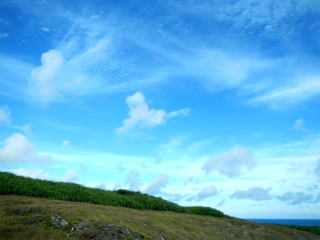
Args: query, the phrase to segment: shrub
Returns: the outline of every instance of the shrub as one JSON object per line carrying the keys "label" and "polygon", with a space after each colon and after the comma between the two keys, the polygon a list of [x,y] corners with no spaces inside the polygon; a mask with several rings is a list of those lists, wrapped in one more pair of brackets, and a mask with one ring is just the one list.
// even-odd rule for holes
{"label": "shrub", "polygon": [[222,212],[212,208],[206,207],[182,207],[175,203],[163,199],[159,197],[155,197],[147,194],[122,189],[114,191],[110,191],[94,188],[89,188],[78,184],[34,179],[26,177],[18,176],[14,174],[5,172],[0,172],[0,194],[12,194],[46,198],[79,202],[85,202],[104,205],[108,205],[131,208],[138,209],[145,209],[163,211],[169,211],[201,215],[205,215],[217,217],[222,217],[226,216]]}
{"label": "shrub", "polygon": [[224,213],[216,209],[208,207],[194,206],[196,207],[185,207],[187,213],[199,215],[213,216],[216,217],[223,217],[225,216]]}

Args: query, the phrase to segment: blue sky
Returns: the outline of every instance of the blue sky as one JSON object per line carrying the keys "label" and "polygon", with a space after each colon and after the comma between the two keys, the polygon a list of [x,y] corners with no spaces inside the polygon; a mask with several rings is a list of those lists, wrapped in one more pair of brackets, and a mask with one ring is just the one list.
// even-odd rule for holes
{"label": "blue sky", "polygon": [[109,189],[124,188],[153,194],[183,205],[198,205],[215,207],[235,217],[268,218],[320,218],[320,129],[319,125],[320,73],[320,2],[316,0],[212,1],[203,0],[173,1],[63,1],[3,0],[0,4],[0,170],[38,178],[75,182],[88,186]]}

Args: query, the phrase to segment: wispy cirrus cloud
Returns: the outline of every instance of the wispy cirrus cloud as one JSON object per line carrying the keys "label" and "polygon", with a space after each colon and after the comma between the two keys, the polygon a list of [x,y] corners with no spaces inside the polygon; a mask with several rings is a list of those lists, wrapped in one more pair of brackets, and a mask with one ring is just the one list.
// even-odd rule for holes
{"label": "wispy cirrus cloud", "polygon": [[295,105],[299,103],[304,102],[320,94],[320,75],[318,76],[303,78],[298,81],[294,83],[287,84],[286,86],[282,86],[269,91],[265,94],[255,97],[251,100],[252,102],[271,106],[273,108],[283,108],[283,107]]}
{"label": "wispy cirrus cloud", "polygon": [[30,78],[30,75],[34,66],[33,64],[24,61],[20,59],[14,58],[15,57],[0,54],[0,94],[7,97],[14,99],[22,100],[26,100],[26,94],[27,96],[26,90],[28,87],[28,82]]}
{"label": "wispy cirrus cloud", "polygon": [[309,134],[315,134],[316,136],[316,133],[310,130],[306,127],[305,120],[302,118],[297,119],[294,123],[293,126],[293,128],[294,130],[303,132]]}
{"label": "wispy cirrus cloud", "polygon": [[[51,26],[52,31],[47,36],[49,42],[47,51],[38,53],[42,62],[40,66],[8,56],[0,58],[2,72],[6,74],[0,74],[0,83],[3,88],[10,83],[10,91],[3,91],[3,94],[13,96],[18,95],[28,101],[31,95],[33,101],[44,102],[60,101],[66,98],[71,97],[105,93],[124,90],[151,83],[163,77],[161,71],[148,71],[139,67],[133,66],[133,61],[136,62],[136,57],[129,55],[125,52],[135,50],[132,41],[126,41],[124,37],[129,29],[123,29],[124,23],[117,16],[94,14],[84,17],[75,12],[63,7],[62,3],[55,3],[55,8],[49,8],[45,2],[39,7],[44,11],[34,11],[32,4],[28,5],[21,2],[17,2],[10,4],[23,15],[31,15],[39,20],[39,36],[44,29],[50,29],[41,25]],[[15,79],[14,81],[5,81],[6,78]],[[15,94],[21,90],[23,94]],[[39,12],[46,12],[45,16]],[[28,89],[27,94],[23,89]],[[18,83],[19,80],[20,85],[11,83]]]}
{"label": "wispy cirrus cloud", "polygon": [[[129,15],[119,10],[118,14],[107,11],[103,14],[89,3],[83,4],[93,10],[83,14],[73,11],[61,2],[57,2],[55,10],[46,11],[50,5],[46,1],[40,6],[43,11],[34,11],[33,7],[21,2],[12,4],[25,14],[29,14],[39,19],[39,32],[43,33],[43,29],[52,29],[47,50],[38,54],[39,59],[55,52],[60,58],[59,67],[50,66],[56,70],[49,76],[43,77],[50,67],[20,60],[7,56],[0,60],[0,69],[7,74],[0,73],[1,89],[11,89],[0,93],[18,97],[24,96],[25,100],[29,100],[24,91],[28,85],[34,101],[60,101],[66,98],[100,94],[122,91],[136,91],[142,88],[176,79],[192,79],[193,83],[202,85],[211,92],[234,90],[244,96],[250,103],[275,108],[293,106],[310,100],[320,93],[317,65],[318,56],[312,56],[311,51],[302,51],[303,47],[290,44],[293,37],[302,33],[301,28],[313,34],[310,41],[320,41],[314,31],[320,23],[315,21],[313,27],[302,21],[300,29],[297,25],[288,32],[288,26],[310,13],[319,14],[317,1],[313,0],[292,2],[287,0],[281,2],[273,0],[258,2],[252,0],[244,2],[238,1],[215,2],[203,0],[199,2],[189,1],[185,3],[178,1],[169,1],[161,3],[163,14],[141,17],[137,15]],[[191,13],[196,21],[218,27],[222,23],[232,27],[221,30],[221,35],[216,35],[214,30],[194,28],[187,23]],[[279,40],[281,52],[268,52],[263,40],[272,42],[275,38]],[[234,36],[235,32],[238,39],[236,46],[225,41],[227,36]],[[172,11],[179,17],[179,21],[166,14]],[[21,84],[17,84],[18,81],[3,81],[7,78],[20,80]],[[257,46],[255,51],[248,51],[251,45]],[[150,12],[158,12],[151,5]],[[284,60],[283,51],[289,52]],[[249,35],[254,32],[254,41]],[[310,72],[311,76],[305,76],[305,72]],[[303,64],[298,60],[303,56]],[[180,31],[182,25],[185,31]],[[12,59],[9,66],[8,59]]]}
{"label": "wispy cirrus cloud", "polygon": [[280,2],[275,0],[258,1],[251,0],[243,2],[244,1],[233,1],[229,0],[221,2],[217,1],[202,0],[198,1],[192,0],[187,2],[177,1],[167,1],[166,3],[176,11],[194,15],[201,18],[231,23],[234,28],[239,29],[243,32],[251,30],[249,29],[260,27],[264,35],[275,38],[284,37],[295,33],[295,28],[288,32],[286,27],[289,21],[309,13],[319,13],[319,2],[315,0],[301,1],[297,1],[285,0]]}
{"label": "wispy cirrus cloud", "polygon": [[7,106],[3,106],[1,107],[0,105],[0,123],[2,123],[9,124],[11,121],[11,113],[8,107]]}

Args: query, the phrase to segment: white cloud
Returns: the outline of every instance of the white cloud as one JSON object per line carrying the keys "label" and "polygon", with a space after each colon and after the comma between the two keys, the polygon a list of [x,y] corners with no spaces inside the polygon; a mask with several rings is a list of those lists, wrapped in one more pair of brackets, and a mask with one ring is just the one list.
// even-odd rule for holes
{"label": "white cloud", "polygon": [[320,203],[320,191],[313,202],[316,203]]}
{"label": "white cloud", "polygon": [[160,176],[153,178],[153,179],[149,185],[147,187],[145,191],[148,193],[153,194],[157,194],[168,184],[169,178],[167,175],[160,175]]}
{"label": "white cloud", "polygon": [[[258,92],[251,102],[274,106],[288,102],[288,98],[282,97],[274,93],[293,86],[295,81],[286,80],[293,75],[292,70],[297,68],[298,64],[294,63],[287,72],[278,70],[283,66],[281,60],[257,56],[249,56],[247,51],[241,49],[242,44],[239,40],[239,49],[228,49],[227,44],[221,46],[214,44],[203,44],[203,39],[207,39],[200,30],[194,36],[200,36],[189,39],[173,31],[166,31],[166,37],[153,41],[154,23],[150,21],[127,18],[123,20],[111,15],[104,17],[99,15],[99,21],[91,17],[69,12],[62,8],[56,8],[60,11],[49,11],[50,18],[55,20],[44,24],[42,30],[47,31],[47,26],[52,26],[57,18],[63,20],[65,32],[60,37],[61,41],[55,47],[56,51],[63,57],[61,67],[52,79],[45,77],[40,81],[42,75],[46,75],[43,70],[53,67],[40,66],[41,72],[36,75],[32,85],[33,92],[43,101],[52,101],[57,96],[79,96],[135,89],[137,87],[149,85],[175,78],[186,78],[198,79],[211,90],[218,91],[229,89],[245,90],[247,95]],[[233,25],[232,31],[242,33],[249,29],[258,27],[259,31],[255,32],[279,38],[285,35],[291,35],[300,28],[291,28],[288,34],[288,17],[300,17],[309,11],[314,11],[318,5],[314,0],[299,2],[297,7],[289,0],[280,1],[270,0],[259,2],[251,0],[244,2],[221,2],[203,1],[199,2],[191,1],[182,5],[174,1],[162,3],[168,7],[176,9],[177,14],[181,14],[181,24],[184,24],[184,17],[190,13],[203,20],[205,24],[214,24],[215,20]],[[141,56],[137,62],[137,55],[126,54],[126,49],[130,49],[133,44]],[[291,103],[298,103],[309,98],[291,97]],[[245,42],[244,46],[248,46],[252,42]],[[1,61],[0,68],[3,68],[4,61]],[[266,86],[276,85],[266,90]],[[140,24],[146,27],[137,29]],[[310,64],[316,61],[308,60]],[[17,86],[24,89],[24,85]],[[39,13],[33,12],[37,17]],[[48,7],[44,4],[44,10]],[[261,94],[260,90],[266,91]],[[171,117],[169,112],[167,118]]]}
{"label": "white cloud", "polygon": [[23,125],[20,127],[21,131],[27,135],[30,135],[32,131],[32,125],[30,124],[26,124],[24,125]]}
{"label": "white cloud", "polygon": [[7,33],[0,33],[0,40],[1,38],[5,38],[9,36],[11,35]]}
{"label": "white cloud", "polygon": [[184,182],[184,186],[186,186],[196,182],[197,181],[193,178],[195,177],[188,177]]}
{"label": "white cloud", "polygon": [[9,108],[6,106],[0,106],[0,124],[3,123],[9,125],[10,128],[21,131],[25,134],[28,135],[32,134],[31,133],[31,124],[27,124],[20,126],[16,126],[12,124],[11,112]]}
{"label": "white cloud", "polygon": [[11,125],[10,127],[13,129],[20,131],[27,136],[31,135],[32,131],[32,126],[29,122],[28,124],[23,124],[25,125],[19,126]]}
{"label": "white cloud", "polygon": [[41,100],[45,102],[49,102],[53,100],[56,95],[58,94],[56,88],[54,79],[56,75],[63,63],[64,59],[62,55],[59,51],[55,50],[50,50],[42,54],[41,59],[41,65],[33,70],[31,75],[32,79],[32,86],[35,93],[38,98],[39,96]]}
{"label": "white cloud", "polygon": [[180,154],[181,154],[181,148],[183,148],[183,150],[184,152],[186,147],[182,147],[185,145],[185,142],[186,140],[184,136],[176,136],[178,137],[173,137],[166,143],[159,145],[158,150],[156,150],[162,154],[160,155],[171,155],[177,152]]}
{"label": "white cloud", "polygon": [[128,97],[127,97],[126,101],[128,105],[129,109],[129,118],[123,121],[123,126],[117,129],[117,132],[122,133],[120,132],[125,132],[135,127],[140,124],[141,125],[147,127],[153,127],[157,125],[162,124],[165,122],[165,117],[166,113],[164,110],[160,110],[150,109],[148,105],[145,103],[145,99],[142,93],[138,92],[133,95]]}
{"label": "white cloud", "polygon": [[40,179],[50,179],[51,177],[50,175],[46,173],[42,170],[41,169],[29,168],[20,168],[16,169],[13,169],[9,171],[17,175],[33,178]]}
{"label": "white cloud", "polygon": [[8,124],[12,123],[11,122],[11,114],[9,108],[7,106],[4,106],[0,107],[0,123],[2,122]]}
{"label": "white cloud", "polygon": [[72,182],[76,181],[79,177],[79,175],[76,171],[72,170],[68,170],[68,172],[67,170],[64,177],[64,181],[67,182]]}
{"label": "white cloud", "polygon": [[91,182],[93,183],[88,183],[84,185],[91,188],[108,189],[107,188],[107,184],[106,184],[102,182]]}
{"label": "white cloud", "polygon": [[45,32],[50,32],[50,29],[46,27],[42,27],[41,30]]}
{"label": "white cloud", "polygon": [[302,203],[306,203],[309,202],[309,203],[313,202],[312,200],[313,196],[311,194],[307,194],[303,192],[287,192],[277,197],[280,200],[286,202],[290,205],[297,205]]}
{"label": "white cloud", "polygon": [[316,175],[320,178],[320,159],[318,159],[316,165],[315,170],[314,171]]}
{"label": "white cloud", "polygon": [[271,200],[272,198],[272,197],[269,192],[270,192],[271,188],[266,189],[259,187],[252,187],[245,191],[237,191],[233,193],[231,197],[233,198],[240,199],[248,199],[256,201],[260,201]]}
{"label": "white cloud", "polygon": [[47,155],[39,155],[39,154],[32,143],[23,135],[18,133],[14,133],[14,134],[7,138],[5,141],[3,148],[0,149],[0,162],[17,163],[25,162],[38,163],[43,163],[47,164],[51,162],[51,156]]}
{"label": "white cloud", "polygon": [[123,126],[116,129],[116,133],[123,133],[128,131],[136,127],[143,128],[151,128],[165,123],[167,119],[180,116],[186,116],[190,113],[188,109],[183,109],[175,111],[168,113],[164,110],[160,109],[158,110],[150,108],[146,102],[144,97],[141,92],[136,92],[135,94],[126,98],[126,101],[129,108],[129,117],[123,121]]}
{"label": "white cloud", "polygon": [[[29,86],[29,95],[31,95],[33,101],[38,101],[47,103],[54,101],[61,101],[68,97],[81,96],[114,91],[115,85],[119,82],[110,80],[112,74],[108,74],[108,67],[109,62],[108,55],[105,51],[109,43],[109,37],[105,25],[89,19],[73,16],[71,19],[68,14],[61,16],[60,13],[55,12],[51,14],[55,18],[59,15],[65,20],[65,28],[68,29],[61,38],[62,39],[54,48],[43,53],[41,57],[41,65],[32,69],[31,80]],[[49,28],[43,27],[42,31],[46,32],[51,31]],[[82,26],[78,28],[74,26]]]}
{"label": "white cloud", "polygon": [[213,184],[210,185],[197,182],[193,182],[192,186],[186,187],[185,183],[184,185],[184,189],[189,193],[194,190],[199,188],[201,189],[199,192],[189,196],[189,197],[185,199],[187,202],[192,201],[201,201],[213,196],[217,195],[219,192],[217,187]]}
{"label": "white cloud", "polygon": [[229,177],[233,177],[240,176],[244,169],[251,169],[254,165],[255,162],[253,158],[251,149],[241,146],[237,146],[223,153],[212,158],[212,159],[205,162],[202,168],[208,175],[212,170],[217,171],[221,174]]}
{"label": "white cloud", "polygon": [[139,191],[142,184],[139,180],[140,174],[137,170],[132,170],[126,175],[125,184],[127,184],[130,190],[135,191]]}
{"label": "white cloud", "polygon": [[61,143],[62,146],[65,147],[69,147],[71,143],[70,142],[69,140],[63,140]]}
{"label": "white cloud", "polygon": [[295,130],[303,130],[304,132],[305,128],[304,125],[304,121],[301,117],[300,119],[297,119],[294,124],[293,127]]}
{"label": "white cloud", "polygon": [[208,186],[202,189],[198,194],[198,200],[202,200],[204,199],[218,194],[218,190],[216,186],[215,185],[211,185],[209,186]]}
{"label": "white cloud", "polygon": [[220,207],[222,207],[225,203],[226,202],[225,199],[222,199],[218,204],[217,206]]}
{"label": "white cloud", "polygon": [[[71,152],[67,154],[52,155],[61,166],[71,165],[66,169],[73,169],[80,162],[91,160],[95,162],[96,169],[104,169],[103,171],[114,180],[113,184],[122,183],[114,188],[127,188],[129,184],[125,184],[123,180],[127,178],[126,174],[132,169],[137,169],[137,163],[144,162],[147,164],[146,169],[139,169],[140,177],[145,176],[158,176],[164,172],[168,176],[175,176],[157,195],[169,199],[179,199],[178,195],[186,197],[181,200],[181,204],[194,205],[186,200],[190,195],[194,196],[194,203],[198,203],[198,192],[213,182],[219,190],[223,190],[222,194],[202,200],[200,205],[216,206],[222,198],[226,199],[230,196],[237,190],[247,191],[247,189],[261,186],[264,188],[272,187],[271,191],[274,195],[278,196],[287,191],[302,191],[316,181],[316,176],[310,172],[314,170],[316,166],[316,160],[320,157],[316,155],[308,157],[295,157],[297,153],[288,156],[288,146],[283,145],[277,146],[281,150],[280,157],[271,158],[269,155],[275,153],[278,157],[279,153],[274,149],[263,153],[259,153],[260,149],[255,149],[255,156],[259,160],[259,164],[251,171],[247,173],[244,177],[240,177],[235,180],[231,180],[225,181],[225,177],[208,176],[204,176],[201,167],[206,160],[210,160],[213,156],[183,158],[169,157],[162,163],[160,167],[153,165],[154,157],[117,155],[105,152],[101,153],[97,153]],[[234,209],[240,204],[248,209],[253,204],[265,204],[262,202],[255,202],[245,199],[240,201],[235,198],[228,200],[225,200],[229,203],[222,207],[231,214]],[[286,170],[293,162],[298,164],[299,172],[291,173],[287,173]],[[120,162],[127,167],[127,171],[123,174],[116,173],[116,166]],[[194,181],[186,186],[182,185],[187,177],[193,177]],[[144,192],[151,180],[139,188]],[[299,144],[299,148],[311,147],[310,141],[301,147]],[[287,181],[285,185],[279,183],[284,177]],[[268,201],[268,205],[276,204],[277,201]],[[286,204],[280,202],[280,209]],[[298,184],[300,186],[293,186],[292,183]],[[259,209],[255,212],[258,216]],[[312,191],[317,192],[317,190],[307,190]],[[273,142],[271,146],[275,147]],[[146,180],[141,178],[144,182]],[[305,175],[309,172],[308,176]]]}
{"label": "white cloud", "polygon": [[92,188],[96,188],[109,190],[113,190],[118,189],[119,186],[119,188],[122,187],[116,184],[109,183],[99,182],[89,182],[91,183],[86,183],[85,186]]}
{"label": "white cloud", "polygon": [[197,196],[190,196],[184,200],[188,201],[186,202],[195,201],[197,200]]}
{"label": "white cloud", "polygon": [[305,126],[305,122],[303,118],[299,118],[301,119],[298,119],[294,122],[293,127],[293,129],[299,131],[312,135],[317,135],[316,133],[310,130]]}
{"label": "white cloud", "polygon": [[186,194],[171,193],[167,193],[163,192],[161,193],[161,197],[163,197],[167,200],[175,202],[180,202],[182,199],[186,197]]}

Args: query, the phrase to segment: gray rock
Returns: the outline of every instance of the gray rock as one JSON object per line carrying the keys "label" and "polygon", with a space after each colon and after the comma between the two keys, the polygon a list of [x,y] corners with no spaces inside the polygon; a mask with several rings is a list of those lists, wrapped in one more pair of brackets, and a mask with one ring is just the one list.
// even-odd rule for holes
{"label": "gray rock", "polygon": [[86,221],[82,222],[76,225],[71,228],[71,233],[79,233],[83,232],[87,230],[93,229],[94,228],[92,224]]}
{"label": "gray rock", "polygon": [[59,216],[51,216],[50,219],[51,217],[52,224],[54,227],[61,228],[68,226],[69,223],[64,219],[63,219]]}
{"label": "gray rock", "polygon": [[41,217],[39,218],[35,218],[27,219],[26,223],[29,224],[38,224],[44,221],[49,219],[49,217]]}
{"label": "gray rock", "polygon": [[146,240],[146,239],[143,235],[139,234],[135,234],[131,232],[128,228],[119,226],[114,224],[98,224],[94,225],[88,222],[80,222],[82,223],[76,225],[72,227],[71,232],[72,233],[79,235],[84,239],[99,240]]}

